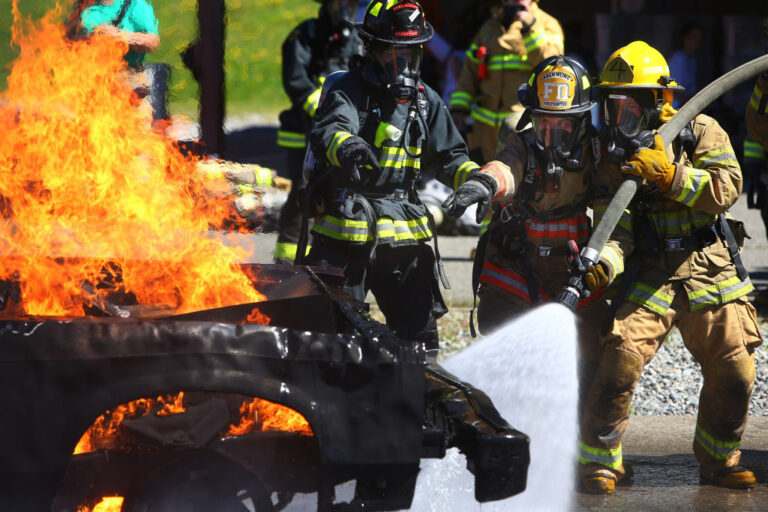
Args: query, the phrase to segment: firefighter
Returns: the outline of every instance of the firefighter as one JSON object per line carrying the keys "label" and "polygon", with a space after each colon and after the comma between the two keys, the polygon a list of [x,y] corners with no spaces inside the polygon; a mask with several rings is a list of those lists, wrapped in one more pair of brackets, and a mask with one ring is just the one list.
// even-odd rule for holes
{"label": "firefighter", "polygon": [[637,150],[634,142],[661,126],[675,113],[671,106],[674,90],[679,88],[669,76],[668,66],[660,52],[638,40],[612,54],[605,65],[599,83],[608,130],[606,151],[596,174],[596,186],[607,191],[605,199],[595,201],[596,223],[611,196],[623,179],[632,174],[644,181],[602,252],[598,264],[590,268],[585,280],[591,290],[600,290],[619,277],[609,313],[610,324],[603,338],[601,360],[581,417],[579,450],[580,473],[584,492],[611,494],[617,481],[628,474],[622,459],[621,439],[629,420],[631,397],[645,365],[649,363],[673,327],[677,326],[687,348],[702,367],[703,381],[693,445],[703,482],[737,490],[755,486],[755,474],[740,465],[740,443],[747,421],[748,407],[755,374],[754,351],[762,342],[753,307],[746,300],[753,287],[738,254],[745,235],[742,224],[726,218],[727,210],[737,201],[742,188],[742,175],[727,134],[713,118],[699,114],[666,149],[657,134],[649,147]]}
{"label": "firefighter", "polygon": [[[519,118],[524,108],[518,101],[517,91],[529,76],[532,69],[544,59],[563,53],[563,32],[557,20],[539,8],[536,0],[503,0],[494,10],[492,16],[479,30],[466,54],[456,89],[450,96],[449,106],[457,127],[467,134],[471,153],[482,152],[483,161],[488,163],[494,156],[498,132],[502,121],[511,113]],[[469,131],[469,122],[473,125]]]}
{"label": "firefighter", "polygon": [[291,108],[281,113],[277,144],[286,149],[286,165],[288,177],[293,183],[290,193],[280,212],[278,237],[274,255],[274,262],[288,264],[294,263],[301,222],[301,212],[298,199],[302,186],[302,171],[309,130],[319,102],[322,85],[326,76],[336,71],[347,69],[350,57],[362,53],[362,44],[355,32],[344,22],[354,17],[356,2],[352,0],[314,0],[321,3],[317,18],[304,21],[289,34],[282,47],[282,74],[283,86],[292,104]]}
{"label": "firefighter", "polygon": [[[452,195],[443,205],[452,216],[460,215],[468,205],[479,201],[478,218],[484,216],[488,206],[488,198],[492,198],[494,214],[488,230],[481,238],[475,256],[479,283],[473,283],[473,291],[479,289],[478,326],[483,335],[492,332],[514,317],[529,310],[537,304],[557,296],[567,279],[570,240],[581,246],[588,240],[591,225],[586,213],[599,145],[590,112],[595,103],[589,74],[577,59],[555,55],[541,62],[521,90],[520,99],[526,110],[522,124],[532,121],[519,131],[515,130],[516,116],[508,116],[501,128],[496,159],[486,164]],[[598,362],[599,330],[594,327],[604,319],[605,304],[598,293],[582,301],[578,310],[581,360],[580,368],[581,396],[585,393]]]}
{"label": "firefighter", "polygon": [[[749,209],[759,209],[768,237],[768,159],[765,148],[760,144],[747,135],[744,141],[743,151],[744,157],[744,173],[749,186],[747,194],[748,204]],[[768,124],[766,124],[766,137],[768,137]]]}
{"label": "firefighter", "polygon": [[469,159],[466,146],[439,95],[419,79],[422,45],[433,36],[433,27],[425,21],[422,7],[417,2],[404,0],[375,1],[368,4],[362,23],[354,24],[365,44],[365,57],[351,60],[350,71],[334,82],[326,93],[315,117],[309,140],[312,153],[323,161],[314,175],[327,177],[321,187],[311,180],[308,189],[317,190],[322,200],[313,230],[313,243],[307,259],[310,264],[338,266],[344,268],[345,284],[352,295],[363,301],[367,290],[372,291],[391,328],[402,338],[425,342],[429,348],[437,348],[438,339],[435,319],[446,312],[435,275],[436,258],[428,242],[434,235],[428,212],[417,196],[415,188],[422,171],[430,171],[447,184],[458,186],[479,166]]}

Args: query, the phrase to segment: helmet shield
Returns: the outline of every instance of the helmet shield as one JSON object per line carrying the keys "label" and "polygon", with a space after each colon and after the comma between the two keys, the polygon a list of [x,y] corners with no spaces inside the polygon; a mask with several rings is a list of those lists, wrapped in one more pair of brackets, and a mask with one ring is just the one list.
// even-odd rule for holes
{"label": "helmet shield", "polygon": [[555,150],[560,154],[569,154],[574,147],[579,144],[579,126],[582,120],[580,117],[551,114],[535,113],[530,116],[538,145],[542,148],[551,148]]}
{"label": "helmet shield", "polygon": [[413,45],[392,45],[380,44],[371,48],[371,55],[376,66],[382,73],[387,83],[393,84],[404,77],[414,78],[417,77],[420,68],[422,55],[421,47]]}
{"label": "helmet shield", "polygon": [[606,123],[617,131],[619,135],[625,139],[630,139],[635,137],[643,130],[649,129],[652,115],[655,110],[655,103],[652,91],[639,91],[619,90],[608,92],[604,101],[604,112]]}

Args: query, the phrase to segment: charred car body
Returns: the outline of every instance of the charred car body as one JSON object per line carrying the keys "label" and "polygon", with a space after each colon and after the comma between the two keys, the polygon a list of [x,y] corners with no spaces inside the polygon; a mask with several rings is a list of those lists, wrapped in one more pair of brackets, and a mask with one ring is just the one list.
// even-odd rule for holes
{"label": "charred car body", "polygon": [[[341,275],[332,269],[250,265],[243,267],[267,297],[267,301],[179,315],[159,314],[139,305],[104,301],[89,306],[89,316],[74,318],[7,318],[0,323],[0,373],[3,443],[0,449],[0,507],[4,510],[74,510],[98,502],[101,496],[125,495],[124,510],[204,510],[281,510],[295,494],[316,492],[318,510],[396,510],[410,507],[422,457],[443,457],[448,447],[458,447],[467,457],[467,468],[475,474],[475,496],[480,501],[502,499],[524,490],[529,459],[528,438],[507,424],[483,393],[455,379],[427,356],[420,345],[399,340],[385,327],[367,317],[366,306],[341,293]],[[182,391],[190,398],[184,413],[164,416],[151,414],[121,423],[121,444],[75,455],[72,451],[85,430],[105,411],[135,399]],[[257,397],[288,407],[303,416],[311,427],[311,435],[278,431],[232,436],[221,435],[244,397]],[[356,479],[354,499],[335,504],[334,485]],[[2,304],[7,313],[19,296],[12,283],[3,283]],[[270,325],[254,325],[247,321],[254,308],[270,318]]]}

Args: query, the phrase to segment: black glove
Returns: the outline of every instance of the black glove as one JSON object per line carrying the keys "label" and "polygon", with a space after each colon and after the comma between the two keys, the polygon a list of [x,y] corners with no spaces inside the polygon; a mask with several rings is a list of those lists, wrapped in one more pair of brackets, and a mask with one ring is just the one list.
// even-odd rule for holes
{"label": "black glove", "polygon": [[374,153],[369,144],[363,141],[353,141],[341,147],[337,153],[337,157],[342,169],[348,173],[354,181],[360,179],[358,168],[368,165],[377,171],[381,170],[380,166]]}
{"label": "black glove", "polygon": [[471,177],[463,184],[458,187],[444,202],[441,206],[448,211],[448,215],[458,219],[470,205],[477,203],[476,222],[481,223],[489,209],[492,198],[495,194],[496,188],[496,184],[492,177],[479,173]]}

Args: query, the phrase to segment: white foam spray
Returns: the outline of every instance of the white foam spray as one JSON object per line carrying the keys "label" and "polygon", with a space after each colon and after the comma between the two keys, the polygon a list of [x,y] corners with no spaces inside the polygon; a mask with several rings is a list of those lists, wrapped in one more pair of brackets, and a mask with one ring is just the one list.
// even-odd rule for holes
{"label": "white foam spray", "polygon": [[[577,417],[576,328],[573,314],[560,304],[551,304],[536,309],[510,323],[492,335],[475,343],[446,362],[445,367],[455,375],[487,393],[501,414],[511,425],[529,436],[531,459],[526,490],[521,494],[503,501],[480,504],[474,500],[474,477],[466,468],[466,458],[455,449],[450,450],[444,459],[423,460],[411,511],[418,512],[488,512],[527,511],[564,512],[569,509],[574,483],[574,464],[576,459]],[[286,508],[286,512],[303,512],[315,509],[316,495],[300,495]],[[337,487],[337,501],[345,501],[352,498],[354,484],[347,483]]]}
{"label": "white foam spray", "polygon": [[451,450],[443,460],[424,460],[411,510],[416,512],[459,511],[532,511],[563,512],[569,510],[574,483],[574,464],[576,459],[577,411],[576,329],[574,315],[562,305],[551,304],[536,309],[510,323],[492,335],[475,343],[446,362],[445,367],[459,377],[487,393],[504,418],[513,426],[531,437],[531,460],[526,491],[509,499],[480,505],[474,499],[474,478],[465,468],[465,458],[456,450]]}

